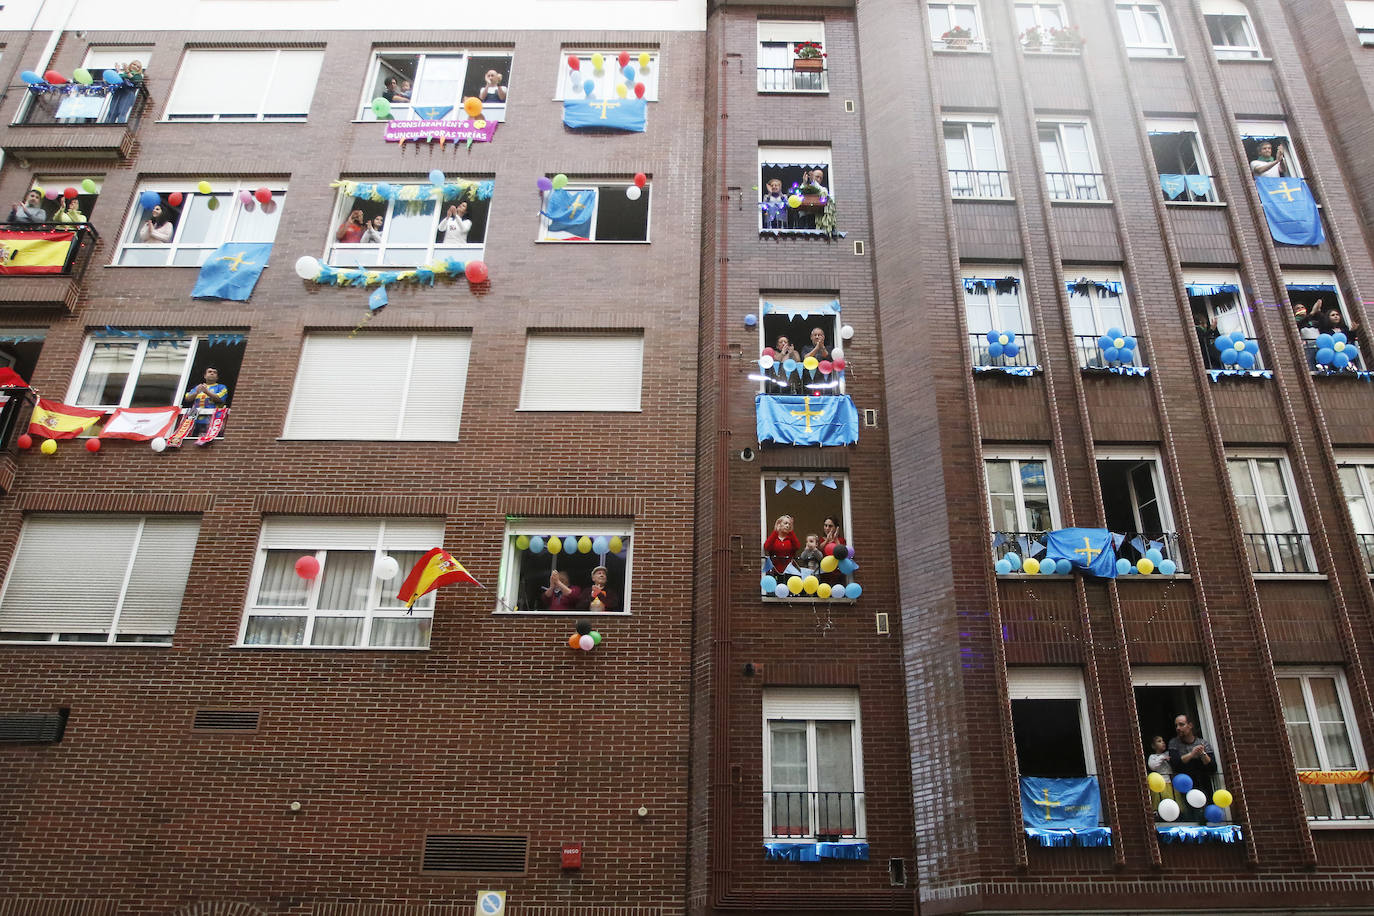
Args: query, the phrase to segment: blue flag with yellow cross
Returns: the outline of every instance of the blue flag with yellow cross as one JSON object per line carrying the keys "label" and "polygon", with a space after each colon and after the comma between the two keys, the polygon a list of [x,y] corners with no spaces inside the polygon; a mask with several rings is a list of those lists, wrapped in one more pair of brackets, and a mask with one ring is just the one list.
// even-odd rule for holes
{"label": "blue flag with yellow cross", "polygon": [[563,123],[570,129],[590,128],[609,129],[633,132],[645,132],[647,107],[645,100],[637,98],[601,99],[568,99],[564,101]]}
{"label": "blue flag with yellow cross", "polygon": [[1100,799],[1096,777],[1091,776],[1062,778],[1021,777],[1020,782],[1023,823],[1027,827],[1055,830],[1096,827],[1100,819]]}
{"label": "blue flag with yellow cross", "polygon": [[1075,567],[1102,578],[1116,578],[1116,553],[1111,532],[1104,528],[1064,528],[1048,532],[1042,536],[1047,550],[1041,559],[1042,563],[1048,560],[1067,560]]}
{"label": "blue flag with yellow cross", "polygon": [[223,245],[209,256],[202,266],[196,283],[191,294],[192,298],[220,299],[238,301],[246,301],[250,298],[257,281],[267,264],[272,248],[272,243],[230,243]]}
{"label": "blue flag with yellow cross", "polygon": [[1316,202],[1305,179],[1289,177],[1256,177],[1256,184],[1273,240],[1280,244],[1303,246],[1318,246],[1326,239]]}
{"label": "blue flag with yellow cross", "polygon": [[845,395],[799,396],[784,396],[757,394],[756,399],[756,422],[758,441],[807,446],[812,445],[830,446],[854,444],[858,439],[858,412],[851,398]]}

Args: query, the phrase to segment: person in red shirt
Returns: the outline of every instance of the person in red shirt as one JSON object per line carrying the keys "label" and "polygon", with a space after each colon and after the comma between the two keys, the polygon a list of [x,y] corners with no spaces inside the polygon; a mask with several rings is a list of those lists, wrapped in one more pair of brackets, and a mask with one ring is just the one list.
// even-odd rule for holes
{"label": "person in red shirt", "polygon": [[556,611],[569,611],[577,609],[581,595],[581,589],[570,584],[570,580],[565,572],[558,570],[554,570],[550,572],[549,586],[543,589],[540,602],[542,609]]}
{"label": "person in red shirt", "polygon": [[350,214],[348,219],[336,229],[336,240],[342,243],[351,244],[360,242],[365,228],[365,222],[363,213],[361,209],[355,209]]}
{"label": "person in red shirt", "polygon": [[773,571],[781,574],[793,560],[801,548],[801,543],[793,529],[793,520],[791,516],[783,515],[776,520],[774,528],[765,541],[763,547],[765,553],[771,562]]}

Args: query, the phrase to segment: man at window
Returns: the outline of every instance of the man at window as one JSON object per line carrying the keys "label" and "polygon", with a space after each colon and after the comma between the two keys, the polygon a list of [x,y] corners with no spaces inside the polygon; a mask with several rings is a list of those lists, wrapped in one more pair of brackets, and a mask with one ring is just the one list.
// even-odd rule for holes
{"label": "man at window", "polygon": [[195,430],[198,434],[202,427],[208,426],[208,418],[200,416],[200,411],[208,409],[217,409],[226,405],[228,394],[228,387],[218,382],[219,374],[217,368],[207,367],[204,373],[204,381],[186,392],[183,398],[183,402],[189,402],[192,409],[196,411]]}
{"label": "man at window", "polygon": [[25,196],[23,202],[15,204],[12,208],[9,221],[13,223],[47,223],[47,216],[41,205],[42,195],[36,190],[30,190]]}
{"label": "man at window", "polygon": [[1279,146],[1275,154],[1274,142],[1265,139],[1258,144],[1257,157],[1249,163],[1254,177],[1278,177],[1290,175],[1291,170],[1287,162],[1286,146]]}
{"label": "man at window", "polygon": [[579,610],[586,610],[594,612],[617,612],[621,609],[620,596],[607,585],[608,571],[605,566],[596,566],[591,573],[591,585],[582,595],[577,605]]}
{"label": "man at window", "polygon": [[478,97],[484,104],[503,103],[507,100],[507,89],[501,85],[503,77],[498,71],[493,69],[486,72],[484,85],[479,92]]}
{"label": "man at window", "polygon": [[[1175,717],[1176,736],[1168,742],[1167,749],[1174,774],[1186,774],[1192,779],[1194,788],[1200,790],[1210,799],[1212,791],[1210,777],[1216,770],[1212,749],[1197,733],[1195,724],[1187,714],[1181,714]],[[1204,816],[1202,809],[1191,809],[1193,819],[1202,823]]]}

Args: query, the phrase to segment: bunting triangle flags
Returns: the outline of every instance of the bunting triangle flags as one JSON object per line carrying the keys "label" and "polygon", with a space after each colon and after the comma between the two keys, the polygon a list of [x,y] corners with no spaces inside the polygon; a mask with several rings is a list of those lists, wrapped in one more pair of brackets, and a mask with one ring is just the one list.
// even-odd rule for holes
{"label": "bunting triangle flags", "polygon": [[65,404],[40,397],[32,412],[29,428],[30,435],[53,439],[74,439],[106,416],[104,410],[83,408]]}
{"label": "bunting triangle flags", "polygon": [[420,597],[442,586],[464,582],[481,585],[451,554],[441,548],[433,548],[421,557],[404,580],[396,597],[398,601],[405,602],[408,611]]}

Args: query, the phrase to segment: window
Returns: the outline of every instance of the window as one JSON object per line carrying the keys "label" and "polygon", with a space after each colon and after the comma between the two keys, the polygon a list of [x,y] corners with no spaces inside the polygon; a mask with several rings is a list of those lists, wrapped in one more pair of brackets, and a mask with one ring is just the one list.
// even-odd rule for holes
{"label": "window", "polygon": [[[416,267],[440,258],[470,259],[482,255],[492,196],[492,182],[450,178],[445,187],[458,196],[435,199],[436,189],[428,183],[343,181],[329,235],[327,258],[332,267]],[[459,195],[452,186],[466,187]]]}
{"label": "window", "polygon": [[968,2],[949,3],[932,0],[927,5],[932,38],[935,47],[961,50],[970,48],[983,49],[987,45],[983,42],[977,4]]}
{"label": "window", "polygon": [[446,333],[416,334],[375,333],[353,339],[346,333],[307,333],[282,436],[289,439],[357,440],[458,441],[471,339],[469,334]]}
{"label": "window", "polygon": [[1021,33],[1033,28],[1038,28],[1045,31],[1063,28],[1067,25],[1063,4],[1056,2],[1019,2],[1014,5],[1017,31]]}
{"label": "window", "polygon": [[1028,534],[1051,531],[1058,528],[1054,491],[1048,456],[1043,453],[990,453],[985,454],[984,464],[993,532],[1009,534]]}
{"label": "window", "polygon": [[1152,2],[1116,3],[1118,21],[1129,56],[1138,57],[1170,57],[1176,54],[1171,38],[1165,12],[1161,5]]}
{"label": "window", "polygon": [[[961,271],[964,283],[965,311],[974,366],[1036,366],[1036,356],[1033,335],[1024,330],[1030,326],[1027,311],[1020,293],[1022,284],[1019,267],[1011,265],[964,266]],[[992,330],[1013,335],[1018,351],[1014,356],[992,353],[988,335]]]}
{"label": "window", "polygon": [[1233,457],[1227,459],[1228,471],[1237,502],[1251,571],[1257,573],[1312,573],[1316,568],[1300,507],[1291,495],[1294,489],[1286,458],[1279,456]]}
{"label": "window", "polygon": [[1262,53],[1245,3],[1240,0],[1203,0],[1201,5],[1212,46],[1219,59],[1248,59],[1261,57]]}
{"label": "window", "polygon": [[[1329,271],[1284,271],[1283,281],[1294,319],[1298,326],[1309,368],[1322,373],[1333,371],[1355,371],[1364,367],[1361,351],[1365,345],[1362,328],[1351,328],[1348,309],[1344,306],[1336,275]],[[1346,346],[1341,349],[1347,360],[1329,362],[1324,354],[1319,355],[1319,336],[1332,333],[1344,333],[1347,339]]]}
{"label": "window", "polygon": [[[498,613],[564,612],[602,615],[631,612],[631,587],[633,523],[628,519],[581,519],[571,518],[507,519],[498,590]],[[555,573],[559,581],[554,587]]]}
{"label": "window", "polygon": [[[428,550],[443,543],[443,520],[395,519],[265,517],[249,591],[250,598],[239,637],[239,645],[280,647],[383,648],[427,648],[430,640],[435,593],[421,597],[410,611],[394,597],[405,575]],[[319,573],[312,579],[301,578],[294,566],[303,557],[313,557],[319,564]],[[378,565],[387,556],[395,560],[401,572],[388,580],[378,577]]]}
{"label": "window", "polygon": [[1356,32],[1357,38],[1362,46],[1374,46],[1374,0],[1346,0],[1346,6]]}
{"label": "window", "polygon": [[[1194,725],[1194,734],[1206,742],[1213,762],[1203,784],[1194,775],[1194,786],[1208,797],[1209,804],[1214,791],[1225,788],[1217,733],[1212,722],[1205,681],[1201,670],[1195,668],[1155,666],[1135,666],[1132,670],[1132,680],[1142,752],[1147,761],[1154,752],[1153,739],[1161,736],[1166,744],[1176,736],[1175,721],[1180,714],[1186,716]],[[1164,798],[1173,798],[1186,816],[1197,816],[1181,794],[1167,787],[1164,793],[1151,793],[1152,808],[1157,810],[1159,802]],[[1204,769],[1200,760],[1195,770]]]}
{"label": "window", "polygon": [[650,204],[652,184],[648,184],[641,190],[629,182],[571,182],[563,188],[542,193],[543,207],[540,212],[540,242],[650,242]]}
{"label": "window", "polygon": [[[114,263],[125,266],[199,266],[222,244],[236,242],[273,242],[284,206],[286,186],[281,180],[217,181],[211,194],[201,194],[192,181],[158,181],[139,184]],[[272,193],[272,200],[262,205],[252,198],[252,192],[266,186]],[[158,195],[158,203],[153,208],[144,208],[141,196],[150,192]],[[243,199],[246,190],[249,203]]]}
{"label": "window", "polygon": [[1098,168],[1093,141],[1088,123],[1084,121],[1038,121],[1038,138],[1050,197],[1055,200],[1084,200],[1101,201],[1106,199],[1105,182]]}
{"label": "window", "polygon": [[824,56],[799,58],[800,47],[813,45],[824,55],[824,23],[819,21],[759,21],[758,26],[758,91],[763,92],[824,92],[827,88]]}
{"label": "window", "polygon": [[182,336],[178,331],[153,329],[119,330],[116,334],[92,334],[86,339],[73,381],[67,392],[66,402],[73,405],[111,409],[118,407],[155,407],[184,404],[183,394],[201,382],[207,368],[216,368],[220,382],[230,390],[224,406],[231,405],[246,344],[242,334],[213,334]]}
{"label": "window", "polygon": [[[829,356],[817,356],[818,359],[832,359],[837,348],[843,353],[840,335],[841,322],[838,299],[831,295],[808,296],[791,294],[782,294],[760,298],[759,346],[760,352],[767,347],[777,348],[780,338],[785,338],[803,357],[814,348],[812,337],[817,330],[821,331],[824,350]],[[750,377],[759,382],[760,393],[779,395],[800,394],[820,395],[845,392],[845,382],[840,374],[818,374],[787,373],[778,365],[764,375]]]}
{"label": "window", "polygon": [[640,410],[644,340],[642,334],[608,331],[587,333],[569,332],[528,334],[519,410],[575,412],[631,412]]}
{"label": "window", "polygon": [[1128,559],[1133,565],[1154,549],[1173,562],[1176,569],[1182,566],[1182,556],[1172,518],[1160,460],[1156,452],[1138,450],[1128,451],[1098,446],[1097,474],[1105,512],[1106,527],[1112,532],[1125,535],[1117,550],[1118,557]]}
{"label": "window", "polygon": [[[856,549],[852,534],[849,482],[847,474],[822,471],[770,471],[761,476],[761,534],[759,538],[762,576],[772,575],[778,582],[785,582],[787,565],[791,561],[802,576],[808,575],[795,556],[790,560],[782,556],[770,557],[763,547],[781,516],[792,518],[792,529],[804,551],[808,536],[816,535],[820,551],[824,552],[826,543],[845,545],[850,550]],[[832,587],[850,584],[853,568],[846,563],[830,573],[807,568],[820,582]],[[815,601],[814,595],[804,593],[796,596],[796,600]]]}
{"label": "window", "polygon": [[[586,98],[584,84],[590,78],[595,84],[592,95],[603,99],[617,96],[617,84],[625,85],[629,94],[635,83],[643,83],[646,88],[643,98],[647,101],[658,101],[659,52],[642,49],[614,49],[597,51],[580,49],[566,49],[560,50],[559,77],[556,100]],[[626,80],[623,71],[626,66],[632,67],[634,72],[633,80]],[[580,64],[575,71],[568,64],[569,57],[576,57]],[[593,55],[600,55],[603,65],[598,69],[594,64]],[[622,52],[628,55],[626,64],[619,63]],[[644,67],[642,55],[647,55],[648,65]]]}
{"label": "window", "polygon": [[[137,114],[136,107],[141,105],[141,97],[137,89],[129,88],[100,95],[49,93],[27,93],[16,123],[37,124],[126,124]],[[99,82],[105,69],[123,70],[126,64],[138,61],[146,74],[151,62],[153,47],[113,47],[92,46],[87,49],[81,68],[87,70]]]}
{"label": "window", "polygon": [[1338,456],[1338,471],[1347,506],[1351,517],[1366,572],[1374,576],[1374,457]]}
{"label": "window", "polygon": [[378,97],[391,102],[391,118],[398,120],[420,119],[425,120],[464,119],[463,100],[476,96],[483,102],[482,119],[504,122],[511,74],[511,54],[485,52],[479,56],[462,52],[450,53],[385,51],[373,53],[358,116],[358,120],[377,120],[371,102]]}
{"label": "window", "polygon": [[[1250,163],[1252,175],[1270,177],[1303,177],[1303,171],[1299,155],[1285,121],[1239,121],[1238,125],[1246,155]],[[1271,147],[1267,159],[1262,146],[1267,143]]]}
{"label": "window", "polygon": [[[1087,274],[1067,281],[1066,285],[1079,365],[1083,368],[1097,368],[1115,365],[1139,365],[1145,362],[1138,348],[1102,348],[1098,339],[1118,331],[1130,338],[1133,334],[1133,320],[1120,271],[1076,267],[1064,265],[1065,276],[1071,277],[1082,269]],[[1108,349],[1116,349],[1115,359],[1111,359]]]}
{"label": "window", "polygon": [[[1204,271],[1188,270],[1185,282],[1195,329],[1206,369],[1238,368],[1263,370],[1264,366],[1262,355],[1259,351],[1251,314],[1238,274],[1227,271]],[[1255,345],[1250,360],[1238,356],[1226,358],[1216,346],[1218,339],[1224,337],[1234,339],[1237,334],[1246,341]]]}
{"label": "window", "polygon": [[968,119],[947,117],[943,121],[944,141],[951,191],[953,197],[1007,198],[1011,196],[1006,165],[997,124],[994,119]]}
{"label": "window", "polygon": [[770,840],[857,841],[865,837],[862,751],[858,691],[846,689],[770,688],[763,693],[763,739],[764,835]]}
{"label": "window", "polygon": [[[1321,772],[1363,770],[1367,768],[1352,706],[1343,673],[1334,669],[1277,669],[1276,674],[1283,705],[1286,728],[1300,777],[1305,770]],[[1304,783],[1300,786],[1308,819],[1315,822],[1372,819],[1370,784]]]}
{"label": "window", "polygon": [[1150,119],[1147,123],[1150,146],[1160,180],[1161,192],[1166,200],[1178,203],[1210,203],[1218,200],[1196,123],[1189,120],[1172,120]]}
{"label": "window", "polygon": [[[0,367],[11,369],[25,380],[30,380],[37,363],[46,333],[45,329],[0,328]],[[30,399],[25,393],[0,391],[0,447],[8,444],[21,412]]]}
{"label": "window", "polygon": [[1096,775],[1086,699],[1081,672],[1075,669],[1038,669],[1012,668],[1006,672],[1012,711],[1012,722],[1020,777],[1066,778]]}
{"label": "window", "polygon": [[[61,515],[39,514],[26,517],[0,600],[0,641],[71,643],[139,643],[170,645],[195,551],[200,519],[188,516]],[[61,595],[79,596],[79,600],[55,600],[54,584],[60,580]]]}
{"label": "window", "polygon": [[[30,186],[31,190],[42,189],[45,193],[40,204],[44,211],[49,222],[58,222],[59,212],[66,210],[67,216],[62,222],[74,221],[79,222],[88,221],[97,202],[103,185],[103,176],[40,175],[34,177]],[[95,192],[86,192],[82,185],[88,178],[95,186]],[[64,192],[68,187],[78,192],[75,198],[68,199]],[[57,191],[57,196],[51,200],[45,195],[49,191]],[[71,212],[70,200],[76,200],[75,213]],[[83,220],[76,219],[77,215],[86,218]]]}
{"label": "window", "polygon": [[[760,230],[770,232],[818,233],[833,219],[835,186],[830,147],[799,147],[759,146]],[[798,207],[791,207],[788,197],[798,195],[802,199]]]}
{"label": "window", "polygon": [[323,50],[293,50],[259,49],[217,50],[193,49],[186,52],[175,80],[165,116],[167,120],[231,120],[235,121],[302,120],[307,117],[324,54]]}

